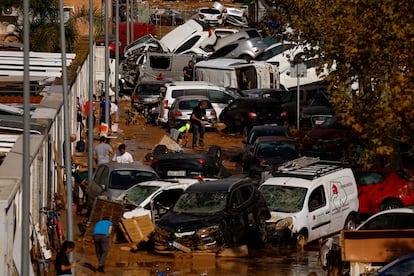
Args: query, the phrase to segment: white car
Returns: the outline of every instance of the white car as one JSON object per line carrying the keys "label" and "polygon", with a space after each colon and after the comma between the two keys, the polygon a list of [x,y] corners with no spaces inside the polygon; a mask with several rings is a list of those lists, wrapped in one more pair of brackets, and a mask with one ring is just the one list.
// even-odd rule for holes
{"label": "white car", "polygon": [[204,22],[210,25],[222,25],[223,21],[223,16],[221,11],[215,8],[211,8],[203,7],[204,8],[200,8],[197,15],[199,20]]}
{"label": "white car", "polygon": [[171,207],[186,188],[192,184],[201,181],[197,179],[180,179],[180,181],[157,181],[159,180],[143,182],[138,185],[135,185],[122,193],[117,199],[118,200],[124,201],[129,211],[124,211],[123,216],[125,218],[130,218],[148,215],[154,220],[156,220],[160,217]]}
{"label": "white car", "polygon": [[177,27],[165,35],[159,41],[168,48],[170,52],[178,54],[183,52],[192,48],[202,48],[214,45],[217,39],[214,33],[211,29],[210,26],[198,20],[192,19]]}

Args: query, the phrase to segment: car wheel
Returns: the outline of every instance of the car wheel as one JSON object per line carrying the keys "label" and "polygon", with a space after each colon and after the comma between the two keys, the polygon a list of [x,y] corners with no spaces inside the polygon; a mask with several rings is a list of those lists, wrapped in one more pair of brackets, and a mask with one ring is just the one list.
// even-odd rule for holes
{"label": "car wheel", "polygon": [[355,215],[353,214],[349,214],[345,222],[344,227],[345,230],[355,230],[357,225],[357,219]]}
{"label": "car wheel", "polygon": [[403,206],[399,201],[395,200],[390,200],[392,201],[388,201],[381,204],[380,209],[381,211],[386,210],[398,208],[404,207]]}
{"label": "car wheel", "polygon": [[250,55],[247,54],[243,54],[241,55],[237,58],[242,59],[249,61],[253,59],[252,58]]}
{"label": "car wheel", "polygon": [[222,151],[220,147],[216,145],[212,145],[208,150],[207,155],[208,155],[214,158],[214,166],[216,171],[219,171],[220,169],[222,155]]}
{"label": "car wheel", "polygon": [[260,216],[259,220],[258,231],[258,235],[259,241],[262,245],[266,243],[268,240],[268,235],[266,227],[266,219],[262,216]]}
{"label": "car wheel", "polygon": [[305,245],[308,239],[308,236],[306,231],[305,230],[301,230],[303,231],[300,231],[296,239],[296,243],[298,247],[303,248]]}

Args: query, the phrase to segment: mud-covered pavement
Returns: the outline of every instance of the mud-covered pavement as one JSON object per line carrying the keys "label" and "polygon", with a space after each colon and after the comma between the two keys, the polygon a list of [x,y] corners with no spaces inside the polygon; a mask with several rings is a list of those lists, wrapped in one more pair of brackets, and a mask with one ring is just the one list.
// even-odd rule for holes
{"label": "mud-covered pavement", "polygon": [[[211,255],[194,255],[182,253],[178,253],[172,256],[164,256],[151,253],[144,250],[134,253],[130,251],[134,244],[119,242],[120,238],[113,236],[105,268],[105,275],[215,275],[293,275],[307,275],[313,271],[318,275],[325,275],[318,263],[318,248],[316,244],[301,250],[294,248],[280,248],[269,246],[259,250],[249,250],[249,257],[243,258],[215,257]],[[126,111],[129,107],[129,101],[122,99],[119,108],[119,130],[111,141],[111,145],[115,148],[121,143],[125,143],[127,149],[133,156],[135,160],[140,160],[146,163],[145,157],[167,132],[159,126],[146,125],[142,117],[137,124],[125,125],[127,115]],[[207,150],[209,146],[214,144],[222,146],[223,151],[224,165],[233,173],[237,173],[240,169],[236,161],[243,148],[242,140],[246,137],[238,135],[226,135],[219,132],[207,132],[205,138],[205,146],[196,150]],[[80,261],[74,270],[77,275],[99,275],[103,273],[94,271],[97,265],[92,237],[81,237],[79,227],[74,228],[76,246],[73,259]],[[75,226],[87,218],[82,216],[75,216]],[[52,268],[48,275],[55,275]],[[185,151],[193,151],[186,148]]]}

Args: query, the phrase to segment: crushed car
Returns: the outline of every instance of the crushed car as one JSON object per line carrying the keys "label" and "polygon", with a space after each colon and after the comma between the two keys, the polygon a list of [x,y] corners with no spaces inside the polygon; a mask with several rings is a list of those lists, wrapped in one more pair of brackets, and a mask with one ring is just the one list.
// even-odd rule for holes
{"label": "crushed car", "polygon": [[155,152],[152,161],[151,166],[162,179],[181,178],[194,178],[215,177],[220,178],[228,176],[232,174],[222,165],[222,151],[220,147],[215,145],[211,145],[206,153],[169,152],[157,154]]}
{"label": "crushed car", "polygon": [[237,177],[228,178],[204,183],[197,183],[189,186],[179,198],[171,210],[161,218],[156,225],[154,234],[155,252],[162,254],[169,254],[178,250],[186,252],[209,252],[218,253],[225,248],[247,244],[259,245],[265,243],[267,239],[267,233],[265,227],[265,221],[271,217],[263,196],[249,178]]}

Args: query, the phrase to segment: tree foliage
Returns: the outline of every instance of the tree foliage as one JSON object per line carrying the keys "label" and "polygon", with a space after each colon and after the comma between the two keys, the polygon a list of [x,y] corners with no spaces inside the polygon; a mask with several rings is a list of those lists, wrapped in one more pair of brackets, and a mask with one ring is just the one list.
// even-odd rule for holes
{"label": "tree foliage", "polygon": [[317,45],[326,63],[331,64],[336,61],[336,69],[328,79],[336,112],[343,124],[350,126],[360,134],[362,147],[358,149],[357,163],[366,167],[378,165],[378,161],[388,162],[396,149],[394,141],[399,141],[412,146],[414,125],[413,76],[414,64],[414,1],[369,0],[275,0],[274,4],[277,8],[269,17],[270,21],[282,27],[289,23],[294,28],[296,40]]}

